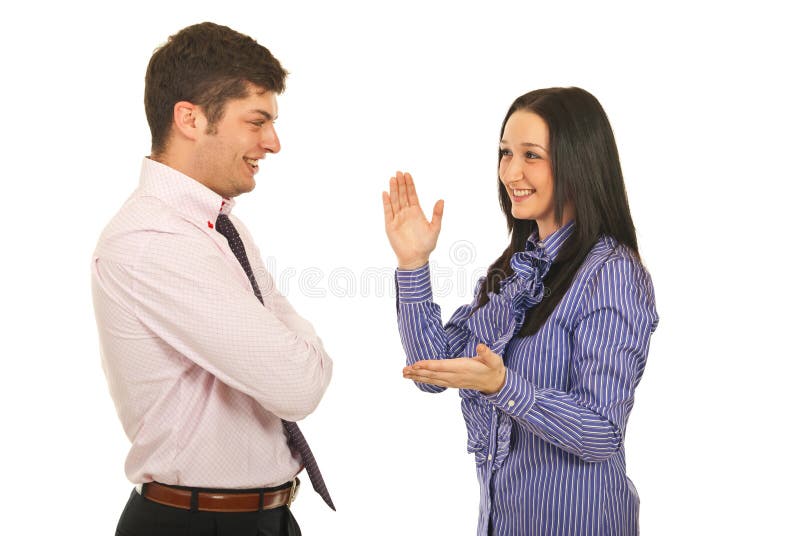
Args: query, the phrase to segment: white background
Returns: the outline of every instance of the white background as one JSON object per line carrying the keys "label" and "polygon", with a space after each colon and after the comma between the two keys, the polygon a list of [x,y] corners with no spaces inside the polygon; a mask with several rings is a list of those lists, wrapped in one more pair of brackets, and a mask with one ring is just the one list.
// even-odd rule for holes
{"label": "white background", "polygon": [[[642,534],[783,534],[796,530],[798,349],[794,337],[798,296],[791,229],[798,190],[798,18],[777,2],[597,4],[572,2],[472,3],[229,2],[41,3],[2,8],[2,176],[4,214],[2,260],[2,474],[3,534],[43,533],[55,524],[63,534],[111,534],[131,488],[122,471],[128,444],[117,419],[102,375],[89,288],[89,262],[97,235],[137,183],[141,158],[150,150],[142,100],[144,72],[150,53],[171,34],[191,23],[212,19],[257,38],[291,71],[277,124],[284,150],[261,167],[256,191],[239,199],[238,208],[278,279],[296,308],[314,323],[335,363],[333,382],[317,412],[303,423],[340,511],[331,513],[307,485],[293,509],[306,534],[473,534],[477,515],[477,484],[455,392],[434,396],[420,393],[400,375],[404,359],[396,330],[392,279],[370,286],[362,279],[371,272],[390,273],[395,261],[384,237],[380,193],[395,169],[412,170],[428,214],[437,197],[446,199],[444,226],[433,260],[442,272],[437,298],[446,316],[468,299],[477,274],[503,250],[507,239],[496,197],[496,144],[503,115],[514,97],[541,86],[580,85],[597,95],[614,126],[642,253],[654,280],[661,319],[627,433],[628,470],[640,493]],[[311,269],[323,277],[312,289],[299,278]]]}

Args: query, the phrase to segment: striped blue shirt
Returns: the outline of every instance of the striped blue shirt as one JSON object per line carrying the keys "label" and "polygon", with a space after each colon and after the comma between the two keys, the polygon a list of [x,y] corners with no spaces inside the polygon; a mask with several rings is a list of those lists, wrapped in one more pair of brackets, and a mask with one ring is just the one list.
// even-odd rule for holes
{"label": "striped blue shirt", "polygon": [[[468,449],[475,457],[480,490],[479,535],[629,535],[638,533],[638,495],[625,470],[624,440],[626,423],[633,404],[634,390],[642,377],[651,335],[658,322],[652,284],[648,273],[628,248],[605,236],[592,248],[560,303],[535,335],[524,337],[516,336],[521,320],[514,312],[514,297],[503,290],[490,294],[490,302],[471,315],[482,281],[478,281],[474,303],[458,308],[448,323],[442,327],[440,308],[433,302],[428,265],[412,271],[397,271],[399,329],[408,364],[425,359],[441,359],[476,355],[476,344],[483,343],[502,356],[507,368],[505,385],[493,396],[461,388],[462,410],[468,431]],[[552,260],[575,227],[571,222],[540,242],[534,235],[527,244],[535,262]],[[417,384],[422,391],[441,392],[443,387]],[[542,275],[550,264],[541,264]]]}

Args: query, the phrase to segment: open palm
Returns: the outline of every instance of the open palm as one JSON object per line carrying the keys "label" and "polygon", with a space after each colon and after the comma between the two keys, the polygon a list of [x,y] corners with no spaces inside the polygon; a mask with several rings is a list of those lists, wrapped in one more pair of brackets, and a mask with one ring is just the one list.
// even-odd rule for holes
{"label": "open palm", "polygon": [[396,176],[391,178],[389,192],[383,192],[383,198],[386,234],[398,260],[398,266],[402,269],[410,269],[419,267],[428,262],[428,258],[435,247],[441,228],[444,200],[438,200],[434,207],[431,222],[428,221],[420,206],[411,175],[406,173],[397,172]]}

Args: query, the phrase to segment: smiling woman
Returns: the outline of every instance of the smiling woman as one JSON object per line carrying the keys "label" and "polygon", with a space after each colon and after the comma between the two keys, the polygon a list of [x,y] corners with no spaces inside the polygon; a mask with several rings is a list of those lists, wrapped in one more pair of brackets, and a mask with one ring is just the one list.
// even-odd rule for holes
{"label": "smiling woman", "polygon": [[[512,215],[517,219],[534,220],[538,222],[540,237],[544,238],[556,230],[555,212],[553,190],[554,186],[550,163],[549,153],[547,149],[549,134],[547,125],[541,117],[531,112],[521,110],[509,116],[503,137],[500,142],[500,153],[499,176],[512,202]],[[574,210],[570,202],[567,207],[569,211],[567,219],[571,219]]]}
{"label": "smiling woman", "polygon": [[635,388],[642,376],[652,334],[658,322],[651,279],[640,260],[613,134],[603,108],[591,94],[579,88],[554,88],[530,92],[513,101],[501,128],[498,170],[498,193],[511,235],[510,244],[477,285],[473,302],[458,309],[443,327],[439,308],[433,301],[427,260],[436,245],[443,214],[443,200],[436,203],[431,222],[422,214],[411,175],[398,173],[383,196],[386,232],[397,257],[398,320],[408,365],[402,373],[424,391],[437,393],[448,387],[459,388],[468,435],[468,450],[474,454],[480,487],[479,535],[638,534],[638,494],[625,473],[624,437]]}

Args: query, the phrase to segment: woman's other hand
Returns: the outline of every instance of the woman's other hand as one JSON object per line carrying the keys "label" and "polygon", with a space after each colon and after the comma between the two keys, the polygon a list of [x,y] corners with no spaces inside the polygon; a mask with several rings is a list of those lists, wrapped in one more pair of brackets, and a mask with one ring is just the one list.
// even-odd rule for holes
{"label": "woman's other hand", "polygon": [[502,359],[499,355],[493,352],[485,344],[478,344],[477,349],[477,356],[448,359],[419,361],[403,369],[403,377],[419,382],[444,387],[476,390],[488,395],[497,393],[505,384],[506,369]]}
{"label": "woman's other hand", "polygon": [[431,222],[429,222],[421,209],[411,174],[399,172],[390,179],[389,192],[382,192],[384,208],[386,234],[397,257],[398,267],[403,270],[408,270],[418,268],[426,264],[431,253],[434,249],[441,229],[444,201],[439,199],[434,206]]}

